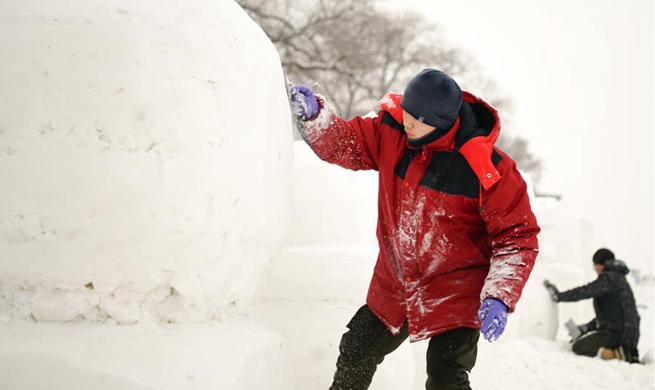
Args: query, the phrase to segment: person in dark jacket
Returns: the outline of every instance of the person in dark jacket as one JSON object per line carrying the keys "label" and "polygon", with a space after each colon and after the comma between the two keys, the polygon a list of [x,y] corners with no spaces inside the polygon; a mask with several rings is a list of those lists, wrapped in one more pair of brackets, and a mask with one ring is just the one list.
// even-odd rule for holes
{"label": "person in dark jacket", "polygon": [[588,323],[577,326],[581,334],[577,339],[573,340],[572,349],[575,354],[594,357],[599,355],[605,359],[619,359],[634,363],[638,362],[639,355],[637,347],[640,334],[639,329],[640,318],[638,314],[632,290],[625,277],[630,272],[624,262],[615,259],[613,252],[605,248],[601,248],[594,253],[593,258],[594,267],[599,276],[596,280],[586,285],[562,292],[547,280],[544,283],[555,302],[573,302],[592,298],[596,317]]}
{"label": "person in dark jacket", "polygon": [[350,170],[377,170],[379,178],[377,233],[379,252],[365,304],[356,312],[341,340],[337,368],[331,390],[359,390],[368,388],[378,365],[407,338],[412,342],[428,339],[426,389],[470,389],[468,374],[475,364],[480,331],[488,341],[496,340],[504,331],[509,313],[513,312],[538,254],[537,234],[540,230],[531,209],[526,185],[512,158],[493,146],[500,132],[500,119],[496,110],[481,99],[461,89],[454,79],[438,69],[425,69],[410,81],[403,94],[388,93],[378,104],[381,109],[376,117],[345,120],[339,117],[326,100],[306,86],[296,84],[289,89],[291,105],[299,119],[299,132],[319,158]]}

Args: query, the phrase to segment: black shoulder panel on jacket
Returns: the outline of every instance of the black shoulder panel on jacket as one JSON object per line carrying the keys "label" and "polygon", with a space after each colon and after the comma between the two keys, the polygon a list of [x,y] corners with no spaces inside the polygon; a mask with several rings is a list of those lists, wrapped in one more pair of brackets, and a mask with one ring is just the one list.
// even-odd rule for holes
{"label": "black shoulder panel on jacket", "polygon": [[385,110],[381,119],[381,123],[389,126],[399,131],[404,133],[404,127],[401,123],[397,122],[395,118],[388,112],[386,111]]}
{"label": "black shoulder panel on jacket", "polygon": [[408,168],[413,156],[417,151],[409,148],[405,148],[405,151],[402,158],[396,166],[395,170],[395,174],[399,177],[404,180]]}
{"label": "black shoulder panel on jacket", "polygon": [[[428,168],[421,182],[421,185],[438,191],[454,195],[462,195],[471,198],[476,198],[479,196],[480,184],[479,180],[465,158],[459,153],[454,151],[452,152],[435,152]],[[492,162],[495,167],[503,158],[495,149],[492,154]]]}
{"label": "black shoulder panel on jacket", "polygon": [[[434,152],[430,164],[425,173],[421,181],[420,185],[438,191],[454,195],[462,195],[472,198],[477,198],[479,195],[479,180],[465,158],[459,152],[453,151],[446,151],[442,152]],[[406,148],[402,157],[396,166],[395,173],[398,177],[404,180],[405,175],[413,157],[416,153],[420,153],[420,150]],[[495,166],[504,158],[495,149],[492,154],[492,161]]]}
{"label": "black shoulder panel on jacket", "polygon": [[426,187],[442,192],[454,195],[462,195],[471,198],[477,198],[479,195],[479,180],[465,158],[459,152],[435,152],[432,157],[430,164],[423,177],[420,185]]}

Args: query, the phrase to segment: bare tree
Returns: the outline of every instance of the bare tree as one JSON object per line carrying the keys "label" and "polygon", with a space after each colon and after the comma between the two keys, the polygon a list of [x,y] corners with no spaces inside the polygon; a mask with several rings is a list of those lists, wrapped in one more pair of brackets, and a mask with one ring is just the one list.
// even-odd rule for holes
{"label": "bare tree", "polygon": [[347,117],[368,112],[375,107],[375,103],[389,90],[401,90],[415,73],[427,66],[436,66],[453,75],[465,72],[467,65],[464,54],[442,43],[435,26],[415,14],[390,14],[376,9],[374,0],[305,0],[290,8],[288,0],[240,0],[240,4],[266,32],[278,49],[287,76],[294,80],[319,82],[333,99],[334,103],[341,114]]}
{"label": "bare tree", "polygon": [[[263,29],[277,48],[287,77],[295,82],[319,86],[321,91],[329,97],[341,115],[348,118],[357,115],[363,115],[375,109],[377,101],[389,91],[401,92],[412,77],[425,67],[436,67],[455,77],[465,90],[472,90],[503,112],[506,124],[512,106],[511,101],[480,69],[472,55],[448,44],[441,29],[415,13],[392,14],[376,8],[374,0],[236,0]],[[532,173],[538,179],[542,163],[530,153],[527,140],[502,134],[498,145],[512,155],[521,169]]]}

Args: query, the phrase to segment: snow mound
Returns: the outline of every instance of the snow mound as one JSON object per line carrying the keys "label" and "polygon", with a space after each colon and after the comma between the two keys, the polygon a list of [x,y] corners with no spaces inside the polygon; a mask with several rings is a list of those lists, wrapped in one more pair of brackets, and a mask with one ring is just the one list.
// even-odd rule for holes
{"label": "snow mound", "polygon": [[292,148],[291,121],[279,57],[273,45],[257,25],[231,0],[86,1],[6,0],[0,7],[0,107],[0,314],[4,324],[14,317],[34,318],[39,321],[108,320],[124,324],[146,321],[182,322],[218,319],[249,306],[290,225]]}

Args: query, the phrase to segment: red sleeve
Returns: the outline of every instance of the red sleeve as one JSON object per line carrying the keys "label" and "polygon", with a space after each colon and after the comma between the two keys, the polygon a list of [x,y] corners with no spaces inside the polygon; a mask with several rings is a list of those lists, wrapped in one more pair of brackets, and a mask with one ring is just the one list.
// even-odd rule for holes
{"label": "red sleeve", "polygon": [[513,312],[533,267],[538,253],[538,244],[537,235],[540,230],[531,208],[526,185],[518,170],[514,161],[508,156],[503,154],[503,160],[498,164],[497,168],[501,176],[500,180],[487,190],[481,193],[482,199],[481,215],[485,221],[489,243],[492,249],[492,255],[490,263],[490,269],[481,294],[481,300],[490,297],[498,299],[505,303],[509,308]]}
{"label": "red sleeve", "polygon": [[321,160],[352,170],[378,170],[380,140],[378,131],[380,124],[380,117],[370,118],[356,117],[348,121],[340,118],[322,97],[318,97],[321,108],[317,117],[303,123],[300,129],[304,139]]}

